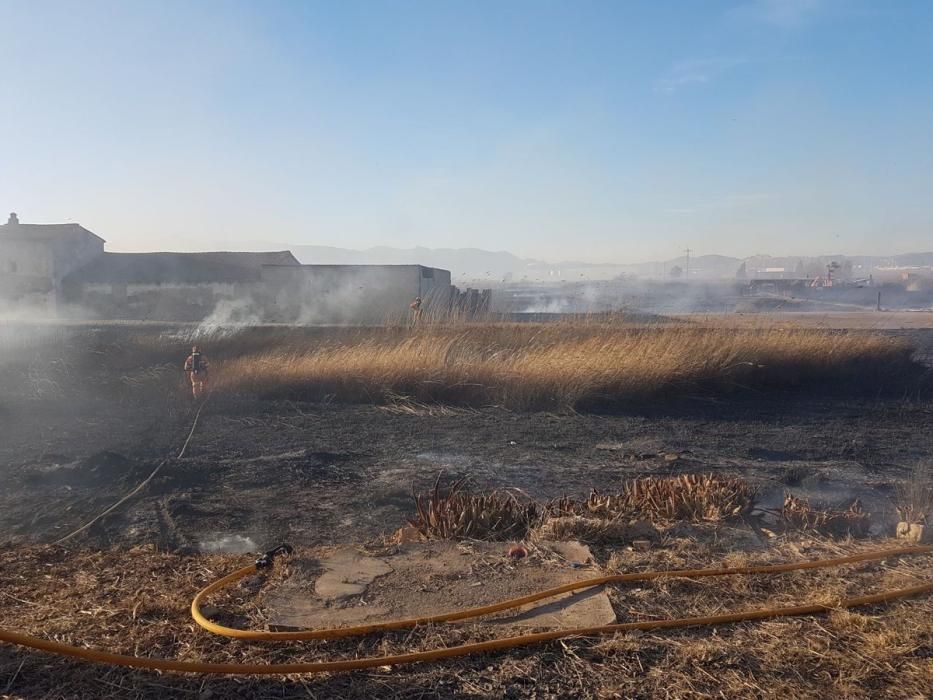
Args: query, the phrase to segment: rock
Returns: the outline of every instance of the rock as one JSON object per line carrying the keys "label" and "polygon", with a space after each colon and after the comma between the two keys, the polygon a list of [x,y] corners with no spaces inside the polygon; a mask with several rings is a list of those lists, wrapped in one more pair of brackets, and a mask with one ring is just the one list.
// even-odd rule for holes
{"label": "rock", "polygon": [[206,618],[210,620],[213,620],[220,616],[221,612],[218,608],[212,605],[204,605],[200,607],[201,614]]}
{"label": "rock", "polygon": [[266,579],[265,575],[255,574],[244,578],[239,584],[239,587],[253,593],[258,593],[264,584]]}
{"label": "rock", "polygon": [[641,540],[656,541],[660,538],[657,528],[648,520],[632,520],[626,527],[626,534],[633,540]]}
{"label": "rock", "polygon": [[384,560],[362,555],[354,550],[340,550],[319,561],[325,572],[320,575],[315,583],[315,591],[318,596],[327,599],[339,599],[361,594],[374,579],[389,573],[393,570]]}
{"label": "rock", "polygon": [[919,544],[925,542],[925,525],[922,523],[910,523],[902,521],[897,524],[896,533],[896,537],[912,543]]}
{"label": "rock", "polygon": [[510,547],[506,555],[511,559],[515,560],[522,559],[528,556],[528,551],[526,547],[520,544],[517,544]]}
{"label": "rock", "polygon": [[393,542],[396,544],[404,544],[423,541],[423,537],[416,527],[409,526],[405,526],[396,531],[393,537]]}
{"label": "rock", "polygon": [[592,552],[588,546],[578,541],[572,540],[565,541],[547,542],[546,546],[565,560],[572,563],[578,563],[582,566],[591,563],[593,559]]}

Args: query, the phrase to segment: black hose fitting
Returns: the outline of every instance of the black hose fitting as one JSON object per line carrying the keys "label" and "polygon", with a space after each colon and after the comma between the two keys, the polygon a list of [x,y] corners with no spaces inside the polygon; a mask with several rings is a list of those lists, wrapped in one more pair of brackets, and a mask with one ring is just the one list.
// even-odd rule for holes
{"label": "black hose fitting", "polygon": [[256,560],[255,565],[257,570],[272,568],[275,557],[281,555],[291,555],[295,549],[285,542],[277,547],[269,550]]}

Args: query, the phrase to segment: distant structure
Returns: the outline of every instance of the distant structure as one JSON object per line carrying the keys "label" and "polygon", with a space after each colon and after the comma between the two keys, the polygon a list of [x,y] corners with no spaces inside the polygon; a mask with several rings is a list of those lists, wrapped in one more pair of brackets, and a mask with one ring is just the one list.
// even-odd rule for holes
{"label": "distant structure", "polygon": [[[263,267],[267,265],[300,265],[289,251],[274,252],[138,253],[103,253],[65,278],[62,284],[64,301],[82,310],[89,310],[99,318],[192,321],[201,320],[213,312],[220,303],[248,300],[255,305],[260,291]],[[253,316],[262,318],[261,310],[252,310]]]}
{"label": "distant structure", "polygon": [[79,315],[105,319],[199,321],[212,316],[222,321],[357,324],[376,324],[407,318],[409,304],[414,297],[423,297],[426,316],[453,313],[475,315],[489,308],[489,295],[473,289],[463,293],[451,284],[450,271],[418,265],[302,265],[290,251],[263,252],[145,253],[105,253],[104,239],[77,224],[21,224],[15,212],[0,229],[0,311],[11,309],[62,316]]}
{"label": "distant structure", "polygon": [[21,224],[16,213],[11,213],[6,224],[0,227],[0,299],[24,305],[37,306],[53,310],[64,301],[62,285],[65,277],[103,254],[105,240],[75,223],[47,225]]}
{"label": "distant structure", "polygon": [[263,289],[270,296],[264,305],[271,320],[303,323],[378,324],[407,320],[411,301],[416,297],[423,298],[425,314],[449,311],[454,291],[450,271],[419,265],[267,265],[262,268]]}

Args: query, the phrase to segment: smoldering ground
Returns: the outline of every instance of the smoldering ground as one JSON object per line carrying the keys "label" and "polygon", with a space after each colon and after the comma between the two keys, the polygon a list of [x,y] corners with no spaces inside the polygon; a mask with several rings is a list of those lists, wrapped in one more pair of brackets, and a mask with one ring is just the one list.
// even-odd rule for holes
{"label": "smoldering ground", "polygon": [[[417,404],[403,399],[381,405],[257,398],[248,394],[213,396],[206,405],[185,458],[169,461],[141,493],[68,544],[71,548],[37,546],[77,529],[135,488],[184,438],[195,412],[180,367],[189,346],[179,335],[197,325],[82,324],[33,337],[10,335],[4,368],[17,370],[35,361],[59,385],[56,395],[36,393],[22,377],[2,386],[0,523],[4,591],[25,603],[5,605],[2,626],[97,647],[174,658],[248,661],[348,657],[462,643],[475,633],[458,626],[343,643],[270,649],[262,645],[229,645],[192,632],[187,610],[191,594],[215,576],[253,561],[254,556],[211,553],[267,549],[285,540],[311,554],[315,545],[379,543],[414,515],[411,489],[428,490],[440,471],[451,480],[467,475],[474,489],[516,488],[536,499],[613,492],[626,477],[702,472],[744,477],[766,496],[790,492],[830,499],[859,496],[887,528],[883,506],[896,481],[933,450],[933,414],[927,400],[885,396],[861,398],[767,392],[752,396],[646,403],[616,412],[529,412]],[[929,601],[920,599],[875,610],[698,631],[582,640],[431,665],[290,680],[204,680],[82,666],[10,650],[0,664],[12,694],[72,694],[163,697],[166,692],[240,694],[247,697],[374,694],[556,696],[652,695],[671,688],[713,695],[726,679],[737,696],[754,686],[783,689],[788,695],[897,695],[898,690],[927,690]],[[697,614],[858,594],[927,574],[914,563],[887,563],[882,573],[874,566],[822,575],[728,581],[715,587],[667,581],[611,594],[619,617]],[[644,553],[594,546],[597,565],[612,571],[811,558],[880,545],[876,542],[840,542],[797,534],[763,542],[749,529],[683,530]],[[318,344],[359,335],[360,329],[253,328],[204,347],[207,353],[259,352],[270,343]],[[235,596],[215,603],[228,614],[255,614],[257,599],[238,590]],[[512,566],[503,554],[483,573]],[[423,579],[415,586],[439,587],[444,579]],[[405,328],[380,331],[401,336]]]}
{"label": "smoldering ground", "polygon": [[[904,401],[904,394],[867,397],[775,391],[708,400],[688,395],[660,402],[636,403],[610,413],[529,413],[498,408],[432,408],[398,395],[373,406],[373,395],[361,405],[343,405],[328,395],[315,400],[261,398],[252,393],[214,395],[207,405],[188,457],[166,468],[163,478],[129,507],[107,520],[89,536],[99,543],[160,541],[191,543],[235,534],[259,542],[288,535],[302,541],[350,541],[392,528],[405,519],[411,480],[428,479],[440,469],[469,472],[481,486],[518,486],[541,498],[598,487],[606,489],[623,476],[669,470],[724,471],[750,475],[778,485],[802,471],[820,480],[821,498],[843,480],[880,488],[929,453],[930,411],[922,397]],[[180,367],[189,349],[181,334],[195,327],[112,324],[40,328],[33,337],[8,328],[4,337],[1,461],[7,482],[0,524],[5,537],[48,540],[108,506],[178,446],[192,418],[193,405]],[[223,372],[225,358],[267,351],[270,344],[324,345],[355,341],[360,329],[300,329],[279,327],[243,332],[203,348]],[[114,464],[118,477],[97,478]],[[410,331],[385,329],[382,333],[405,335]]]}

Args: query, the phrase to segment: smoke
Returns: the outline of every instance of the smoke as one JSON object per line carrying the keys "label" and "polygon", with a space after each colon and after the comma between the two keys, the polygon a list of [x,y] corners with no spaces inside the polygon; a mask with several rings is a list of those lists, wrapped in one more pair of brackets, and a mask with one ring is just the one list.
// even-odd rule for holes
{"label": "smoke", "polygon": [[57,315],[44,303],[31,303],[27,301],[19,300],[5,300],[0,297],[0,322],[24,322],[47,321],[56,319]]}
{"label": "smoke", "polygon": [[446,283],[439,285],[433,293],[433,284],[418,283],[413,275],[418,271],[386,267],[364,268],[325,266],[315,271],[284,269],[279,272],[281,276],[271,281],[270,288],[275,290],[269,302],[269,314],[275,321],[308,325],[377,325],[402,321],[408,317],[410,304],[416,295],[423,297],[424,312],[429,313],[436,304],[447,300],[450,290]]}
{"label": "smoke", "polygon": [[222,299],[218,301],[213,309],[196,328],[192,333],[192,336],[207,336],[212,337],[232,335],[244,327],[263,324],[263,309],[251,295],[243,298],[227,299]]}
{"label": "smoke", "polygon": [[[60,324],[29,319],[25,321],[8,319],[0,320],[0,386],[4,387],[0,395],[0,414],[4,412],[6,403],[15,399],[24,400],[59,398],[63,396],[62,384],[71,374],[73,369],[67,355],[66,345],[73,331]],[[0,425],[4,424],[4,418],[0,415]]]}
{"label": "smoke", "polygon": [[[384,322],[390,319],[379,317],[379,300],[369,291],[355,280],[350,280],[325,289],[317,285],[314,293],[301,298],[298,304],[296,323],[303,325],[336,324],[347,324],[363,322]],[[404,314],[404,306],[399,312]]]}
{"label": "smoke", "polygon": [[[310,278],[300,280],[300,284],[288,284],[277,287],[274,294],[258,292],[234,298],[225,298],[217,301],[209,314],[196,327],[177,336],[188,340],[232,336],[249,327],[282,323],[293,325],[349,325],[390,323],[406,319],[409,312],[408,305],[411,301],[406,294],[389,288],[378,279],[368,279],[363,275],[357,274],[346,278],[335,276],[322,280]],[[425,296],[426,309],[431,307],[431,294]]]}
{"label": "smoke", "polygon": [[657,314],[715,313],[733,311],[739,299],[739,292],[735,284],[730,282],[693,283],[627,279],[573,284],[512,286],[499,289],[494,296],[495,310],[508,313],[549,314],[579,314],[608,313],[633,310]]}
{"label": "smoke", "polygon": [[556,298],[548,298],[544,300],[531,303],[520,310],[519,313],[554,314],[573,313],[572,304],[572,300],[564,297],[558,297]]}

